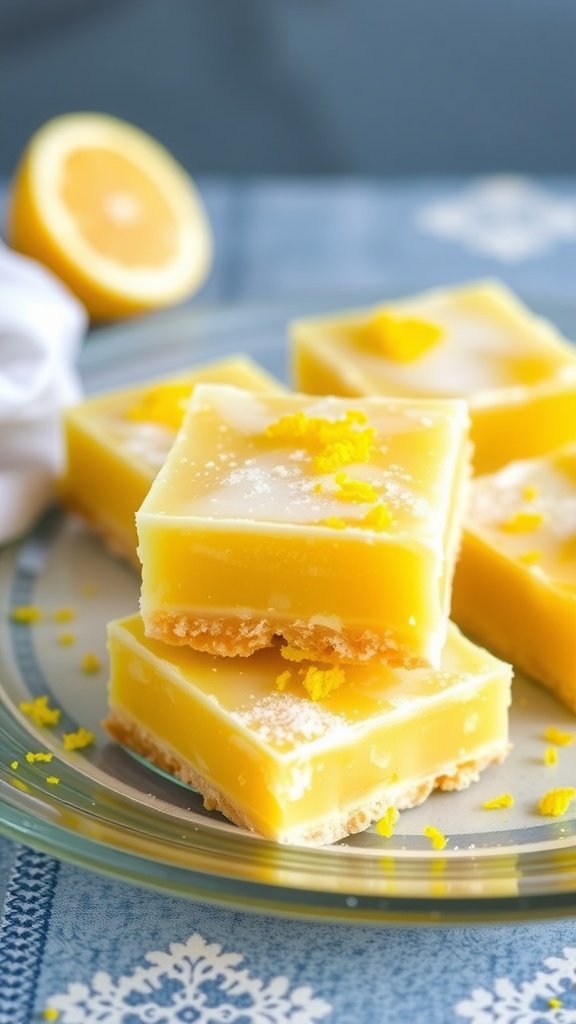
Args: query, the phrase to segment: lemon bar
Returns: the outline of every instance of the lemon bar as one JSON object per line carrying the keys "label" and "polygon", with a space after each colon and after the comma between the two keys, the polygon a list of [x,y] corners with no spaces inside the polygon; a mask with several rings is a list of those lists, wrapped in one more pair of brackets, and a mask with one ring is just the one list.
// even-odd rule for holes
{"label": "lemon bar", "polygon": [[129,387],[100,394],[65,410],[64,419],[67,465],[59,487],[61,499],[69,509],[82,515],[106,540],[111,548],[138,566],[135,515],[165,459],[183,418],[184,412],[194,386],[201,381],[225,382],[254,390],[282,389],[282,384],[246,356],[238,355],[200,366],[179,375],[147,381]]}
{"label": "lemon bar", "polygon": [[453,613],[460,625],[482,642],[554,691],[571,709],[576,710],[576,446],[570,445],[537,459],[519,460],[494,473],[474,479],[454,584]]}
{"label": "lemon bar", "polygon": [[502,285],[488,282],[426,292],[387,304],[324,317],[293,322],[290,328],[295,387],[313,394],[368,395],[375,394],[465,398],[470,401],[475,473],[488,473],[515,459],[535,457],[576,438],[576,349],[549,324],[536,316],[511,292]]}
{"label": "lemon bar", "polygon": [[445,639],[454,564],[468,482],[468,413],[465,401],[368,398],[351,402],[346,398],[248,392],[230,386],[199,384],[194,391],[185,419],[167,460],[136,516],[142,569],[141,608],[148,636],[221,655],[247,655],[270,644],[275,634],[316,657],[355,662],[379,654],[402,663],[409,659],[436,665]]}
{"label": "lemon bar", "polygon": [[145,637],[141,618],[137,615],[108,624],[111,673],[107,729],[115,739],[197,789],[210,809],[218,809],[237,824],[280,842],[327,844],[364,829],[392,807],[404,809],[422,802],[434,788],[453,790],[467,787],[488,764],[502,761],[508,750],[508,713],[512,669],[466,639],[451,624],[439,670],[393,668],[379,662],[337,668],[284,660],[281,648],[272,647],[246,658],[220,658],[187,648],[166,645]]}

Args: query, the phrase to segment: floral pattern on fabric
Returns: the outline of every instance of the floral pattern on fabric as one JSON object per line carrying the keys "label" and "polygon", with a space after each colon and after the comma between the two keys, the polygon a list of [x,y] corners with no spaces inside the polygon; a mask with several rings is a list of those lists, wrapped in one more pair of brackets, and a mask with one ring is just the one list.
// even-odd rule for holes
{"label": "floral pattern on fabric", "polygon": [[243,958],[240,954],[224,952],[218,943],[209,944],[198,934],[194,934],[183,944],[172,944],[168,952],[155,951],[146,954],[147,967],[137,967],[133,973],[114,981],[107,972],[97,972],[89,985],[73,982],[66,992],[52,997],[46,1010],[59,1011],[58,1024],[184,1024],[315,1024],[331,1013],[331,1006],[322,999],[315,997],[310,987],[302,986],[290,990],[288,978],[278,976],[267,984],[240,968]]}
{"label": "floral pattern on fabric", "polygon": [[564,948],[562,957],[549,957],[544,962],[546,970],[538,972],[532,981],[523,982],[517,987],[507,978],[496,979],[493,992],[483,988],[474,989],[469,998],[458,1003],[455,1008],[457,1014],[475,1024],[549,1024],[576,1024],[576,948]]}
{"label": "floral pattern on fabric", "polygon": [[464,248],[481,255],[493,258],[503,263],[515,263],[550,251],[557,243],[576,241],[576,201],[554,195],[525,178],[514,176],[494,176],[477,180],[460,192],[445,198],[434,200],[419,208],[415,214],[415,224],[418,229],[448,241],[459,242]]}

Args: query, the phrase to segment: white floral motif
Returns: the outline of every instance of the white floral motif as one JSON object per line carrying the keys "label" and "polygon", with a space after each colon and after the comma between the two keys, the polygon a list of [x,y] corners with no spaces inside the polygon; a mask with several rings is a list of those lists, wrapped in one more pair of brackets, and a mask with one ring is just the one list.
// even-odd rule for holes
{"label": "white floral motif", "polygon": [[496,176],[480,179],[456,196],[431,202],[416,212],[416,225],[420,230],[460,243],[472,251],[509,263],[517,262],[550,250],[556,242],[576,240],[576,200],[558,198],[523,177],[511,176]]}
{"label": "white floral motif", "polygon": [[496,979],[493,992],[480,988],[473,990],[469,999],[462,1001],[456,1005],[455,1010],[460,1016],[468,1018],[474,1024],[576,1024],[576,948],[564,948],[562,958],[550,957],[543,962],[548,971],[539,971],[532,981],[524,982],[517,989],[508,978]]}
{"label": "white floral motif", "polygon": [[199,934],[193,934],[185,944],[172,944],[168,953],[157,951],[145,955],[149,966],[136,968],[132,974],[122,977],[115,983],[107,973],[97,972],[89,985],[72,983],[66,993],[52,996],[48,1006],[60,1011],[59,1024],[185,1024],[314,1024],[331,1012],[331,1005],[315,996],[309,987],[301,986],[290,991],[288,979],[279,975],[266,985],[243,969],[237,970],[244,958],[239,954],[223,952],[220,945],[207,943]]}

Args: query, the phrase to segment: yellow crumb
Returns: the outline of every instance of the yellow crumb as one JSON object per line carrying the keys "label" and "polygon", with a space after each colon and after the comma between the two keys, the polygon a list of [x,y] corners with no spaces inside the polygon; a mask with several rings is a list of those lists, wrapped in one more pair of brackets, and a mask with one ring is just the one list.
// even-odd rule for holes
{"label": "yellow crumb", "polygon": [[345,674],[343,669],[337,665],[326,669],[321,669],[315,666],[309,666],[302,681],[304,687],[313,701],[317,701],[323,699],[340,686],[345,681]]}
{"label": "yellow crumb", "polygon": [[376,489],[368,482],[361,480],[351,478],[344,472],[338,472],[335,476],[335,482],[338,488],[335,496],[338,500],[350,502],[363,502],[370,503],[378,500],[379,495]]}
{"label": "yellow crumb", "polygon": [[553,726],[550,726],[545,729],[543,736],[547,741],[556,745],[557,746],[567,746],[572,744],[576,738],[576,735],[568,732],[563,731]]}
{"label": "yellow crumb", "polygon": [[10,764],[10,768],[13,770],[17,770],[19,766],[19,762],[17,760],[13,760]]}
{"label": "yellow crumb", "polygon": [[555,997],[551,997],[548,1001],[549,1008],[553,1009],[557,1009],[562,1008],[563,1004],[561,1000]]}
{"label": "yellow crumb", "polygon": [[95,741],[95,734],[83,727],[79,727],[75,732],[63,734],[62,741],[64,749],[69,750],[81,749],[91,744]]}
{"label": "yellow crumb", "polygon": [[174,382],[160,385],[144,393],[134,405],[127,409],[125,415],[128,420],[142,422],[155,423],[176,430],[180,427],[192,392],[192,384],[183,382]]}
{"label": "yellow crumb", "polygon": [[447,843],[447,839],[439,830],[432,826],[427,826],[424,830],[424,835],[431,841],[432,845],[435,850],[440,850],[444,849]]}
{"label": "yellow crumb", "polygon": [[22,624],[35,624],[42,620],[42,613],[41,609],[33,605],[14,606],[11,610],[11,617],[13,621]]}
{"label": "yellow crumb", "polygon": [[59,784],[60,779],[56,776],[47,776],[46,778],[46,782],[51,785],[55,785]]}
{"label": "yellow crumb", "polygon": [[72,621],[75,617],[75,612],[73,608],[66,606],[55,609],[53,616],[54,620],[59,623],[63,623]]}
{"label": "yellow crumb", "polygon": [[58,639],[58,643],[63,646],[72,646],[75,642],[76,638],[74,633],[70,631],[64,631],[59,634]]}
{"label": "yellow crumb", "polygon": [[394,827],[398,820],[399,814],[398,810],[394,807],[390,807],[379,820],[378,820],[375,825],[376,830],[382,837],[389,838],[393,835]]}
{"label": "yellow crumb", "polygon": [[411,362],[421,357],[441,339],[443,332],[439,326],[416,318],[402,318],[394,316],[385,310],[378,310],[363,327],[361,339],[365,346],[392,360],[400,362]]}
{"label": "yellow crumb", "polygon": [[542,557],[542,552],[538,550],[534,549],[535,550],[529,550],[519,555],[519,561],[524,564],[528,565],[532,565],[536,564],[541,561]]}
{"label": "yellow crumb", "polygon": [[289,644],[286,644],[279,648],[281,656],[286,660],[293,662],[300,662],[306,660],[313,660],[315,656],[312,652],[297,648]]}
{"label": "yellow crumb", "polygon": [[377,531],[382,531],[388,529],[392,523],[392,516],[386,505],[379,503],[370,510],[362,520],[362,526],[369,529]]}
{"label": "yellow crumb", "polygon": [[556,817],[563,815],[568,809],[571,802],[576,796],[576,789],[571,787],[561,788],[550,790],[542,796],[538,804],[538,810],[541,815]]}
{"label": "yellow crumb", "polygon": [[34,752],[28,751],[25,756],[27,762],[32,764],[39,762],[50,763],[53,758],[53,754],[50,752]]}
{"label": "yellow crumb", "polygon": [[529,501],[534,500],[538,495],[538,488],[534,485],[528,484],[523,487],[522,492],[522,496],[524,500]]}
{"label": "yellow crumb", "polygon": [[546,765],[551,766],[558,764],[559,757],[558,752],[556,747],[547,747],[545,751],[543,760]]}
{"label": "yellow crumb", "polygon": [[534,531],[542,524],[544,516],[541,513],[520,511],[501,523],[500,528],[504,531],[510,533],[521,533]]}
{"label": "yellow crumb", "polygon": [[58,1010],[51,1007],[46,1007],[43,1012],[43,1019],[46,1021],[56,1021],[60,1015]]}
{"label": "yellow crumb", "polygon": [[496,797],[488,800],[483,803],[483,808],[488,810],[508,808],[514,806],[514,797],[509,793],[504,793]]}
{"label": "yellow crumb", "polygon": [[291,677],[291,673],[290,670],[285,670],[276,677],[275,685],[277,690],[281,691],[285,690]]}
{"label": "yellow crumb", "polygon": [[90,582],[86,582],[81,589],[83,596],[88,597],[93,597],[98,593],[98,589],[95,584]]}
{"label": "yellow crumb", "polygon": [[81,666],[83,672],[87,674],[94,674],[100,671],[102,666],[100,659],[92,652],[88,652],[83,656]]}
{"label": "yellow crumb", "polygon": [[42,726],[50,726],[58,724],[62,711],[58,708],[49,708],[47,695],[36,697],[32,702],[20,702],[19,709],[33,721],[35,725]]}

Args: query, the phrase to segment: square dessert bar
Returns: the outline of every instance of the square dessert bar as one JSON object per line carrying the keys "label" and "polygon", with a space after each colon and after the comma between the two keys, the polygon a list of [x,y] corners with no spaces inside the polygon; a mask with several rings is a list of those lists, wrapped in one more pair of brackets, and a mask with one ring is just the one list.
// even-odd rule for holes
{"label": "square dessert bar", "polygon": [[404,809],[422,802],[434,788],[453,790],[467,787],[487,765],[503,760],[508,750],[508,710],[512,669],[464,638],[451,624],[439,671],[427,669],[394,669],[376,661],[344,668],[285,660],[277,646],[244,658],[220,658],[146,638],[139,615],[109,623],[110,672],[108,730],[115,739],[200,791],[208,809],[217,809],[237,824],[279,842],[327,844],[362,830],[391,808]]}
{"label": "square dessert bar", "polygon": [[570,445],[537,459],[516,461],[496,473],[474,479],[454,583],[453,616],[464,629],[531,676],[545,684],[576,712],[576,445]]}
{"label": "square dessert bar", "polygon": [[296,387],[311,394],[370,395],[376,394],[466,398],[470,401],[475,473],[488,473],[514,459],[537,456],[576,438],[576,350],[552,326],[536,316],[504,286],[494,283],[483,283],[427,292],[378,306],[291,323],[291,344]]}
{"label": "square dessert bar", "polygon": [[251,393],[227,385],[197,385],[181,430],[136,518],[142,567],[141,610],[148,636],[221,655],[248,655],[282,635],[293,646],[329,660],[354,661],[380,655],[392,661],[437,664],[446,634],[454,562],[460,533],[468,476],[468,415],[466,402],[372,398],[357,400],[289,394]]}
{"label": "square dessert bar", "polygon": [[60,497],[66,507],[82,516],[102,535],[113,550],[140,567],[136,552],[137,541],[135,515],[172,444],[194,386],[201,381],[225,382],[254,390],[283,390],[282,384],[246,356],[238,355],[200,366],[178,375],[147,381],[92,397],[66,410],[64,414],[64,427],[67,461],[65,472],[59,484]]}

